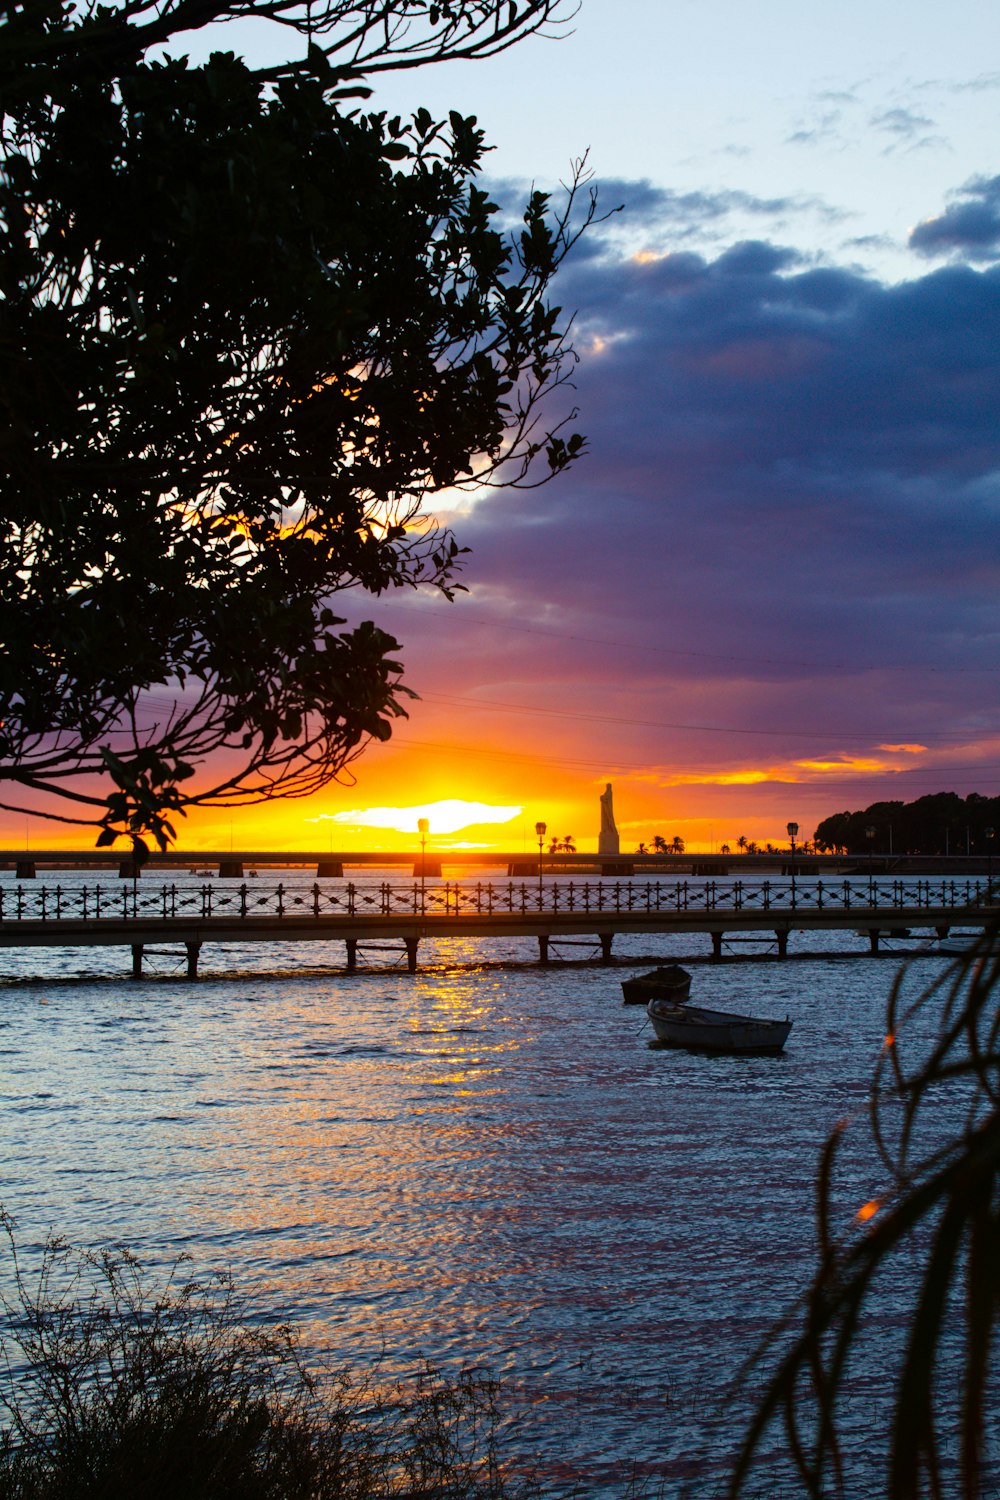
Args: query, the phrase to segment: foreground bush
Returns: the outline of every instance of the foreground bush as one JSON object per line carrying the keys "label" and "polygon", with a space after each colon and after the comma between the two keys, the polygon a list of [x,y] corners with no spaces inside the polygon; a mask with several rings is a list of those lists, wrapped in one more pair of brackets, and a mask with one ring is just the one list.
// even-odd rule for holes
{"label": "foreground bush", "polygon": [[0,1300],[0,1500],[339,1500],[392,1495],[420,1500],[504,1500],[534,1492],[529,1482],[504,1475],[497,1453],[500,1425],[495,1384],[469,1370],[448,1382],[430,1368],[409,1387],[307,1366],[289,1327],[253,1324],[248,1306],[226,1274],[183,1281],[183,1261],[158,1290],[133,1254],[120,1248],[90,1255],[53,1238],[46,1245],[32,1285],[19,1261],[12,1221],[0,1210],[11,1258],[13,1292]]}

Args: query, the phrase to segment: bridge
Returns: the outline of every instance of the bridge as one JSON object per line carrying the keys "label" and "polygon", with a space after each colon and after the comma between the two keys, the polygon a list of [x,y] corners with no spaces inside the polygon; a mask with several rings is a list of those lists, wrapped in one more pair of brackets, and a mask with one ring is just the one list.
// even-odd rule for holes
{"label": "bridge", "polygon": [[984,929],[1000,917],[1000,891],[981,879],[889,880],[872,877],[868,880],[814,881],[618,881],[394,882],[363,884],[247,883],[67,885],[0,884],[0,948],[123,946],[131,949],[133,977],[141,977],[144,953],[155,944],[169,944],[186,956],[188,978],[197,978],[200,949],[207,943],[285,942],[343,942],[345,971],[352,974],[366,949],[387,949],[415,973],[421,939],[534,937],[543,965],[564,944],[585,944],[610,964],[616,934],[709,934],[715,960],[722,960],[724,943],[770,935],[781,958],[787,957],[789,935],[796,931],[855,931],[867,935],[871,953],[878,953],[881,940],[917,925],[944,937],[954,925]]}
{"label": "bridge", "polygon": [[[311,871],[317,879],[343,878],[347,872],[389,867],[411,868],[413,876],[441,877],[444,867],[470,873],[487,868],[506,870],[509,877],[538,877],[539,856],[537,851],[464,850],[414,851],[256,850],[152,851],[141,869],[122,851],[87,849],[0,850],[0,871],[5,868],[21,880],[38,878],[40,872],[76,869],[108,871],[130,879],[186,870],[227,879],[240,879],[254,871],[294,868]],[[987,853],[927,856],[867,850],[863,853],[808,853],[774,849],[756,853],[627,853],[611,858],[585,852],[543,852],[540,863],[543,874],[578,875],[595,874],[620,878],[657,874],[714,878],[739,877],[774,872],[805,877],[838,875],[949,876],[954,878],[992,874],[993,857]]]}

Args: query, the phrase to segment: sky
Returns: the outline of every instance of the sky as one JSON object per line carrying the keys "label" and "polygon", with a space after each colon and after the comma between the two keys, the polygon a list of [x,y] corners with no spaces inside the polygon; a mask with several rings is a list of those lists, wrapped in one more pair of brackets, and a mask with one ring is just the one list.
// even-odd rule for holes
{"label": "sky", "polygon": [[[398,594],[361,611],[398,637],[409,684],[421,696],[388,746],[373,747],[352,769],[353,780],[312,800],[193,819],[180,837],[186,847],[372,848],[417,845],[416,817],[427,814],[439,845],[531,847],[535,823],[596,849],[600,793],[610,781],[623,849],[660,834],[702,851],[744,837],[777,843],[792,819],[806,838],[830,812],[945,790],[1000,794],[997,676],[1000,563],[1000,10],[967,0],[810,6],[788,0],[583,0],[569,34],[556,42],[534,37],[494,61],[423,69],[385,81],[374,101],[380,108],[475,112],[491,144],[489,187],[508,206],[535,185],[557,191],[584,152],[603,207],[623,210],[587,234],[558,276],[557,301],[575,311],[576,401],[589,452],[568,474],[539,490],[499,493],[441,517],[470,551],[458,600]],[[436,805],[446,799],[504,810],[461,828]],[[400,808],[396,831],[368,820],[366,809]]]}

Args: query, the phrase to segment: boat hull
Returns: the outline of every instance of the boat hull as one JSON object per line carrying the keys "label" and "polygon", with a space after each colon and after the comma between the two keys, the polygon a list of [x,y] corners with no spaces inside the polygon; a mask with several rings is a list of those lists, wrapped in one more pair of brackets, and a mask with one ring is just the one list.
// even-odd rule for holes
{"label": "boat hull", "polygon": [[793,1022],[741,1016],[689,1006],[675,1006],[664,1000],[652,999],[647,1006],[647,1011],[658,1041],[664,1046],[697,1052],[746,1055],[776,1055],[781,1054]]}
{"label": "boat hull", "polygon": [[623,1004],[647,1004],[654,999],[660,999],[682,1004],[688,999],[691,985],[691,975],[677,964],[654,969],[648,973],[622,981]]}

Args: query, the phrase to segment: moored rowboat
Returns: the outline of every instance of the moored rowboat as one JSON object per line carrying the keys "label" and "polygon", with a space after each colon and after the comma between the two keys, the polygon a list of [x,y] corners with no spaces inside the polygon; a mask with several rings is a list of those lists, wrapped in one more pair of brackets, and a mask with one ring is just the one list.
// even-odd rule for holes
{"label": "moored rowboat", "polygon": [[676,1004],[682,1004],[688,999],[691,983],[691,975],[678,964],[670,964],[621,982],[624,1004],[646,1004],[654,998],[672,1001]]}
{"label": "moored rowboat", "polygon": [[663,1045],[692,1051],[734,1054],[777,1055],[782,1051],[793,1023],[787,1018],[783,1021],[730,1014],[687,1005],[676,1005],[667,1000],[654,998],[648,1002],[647,1011],[657,1038]]}

